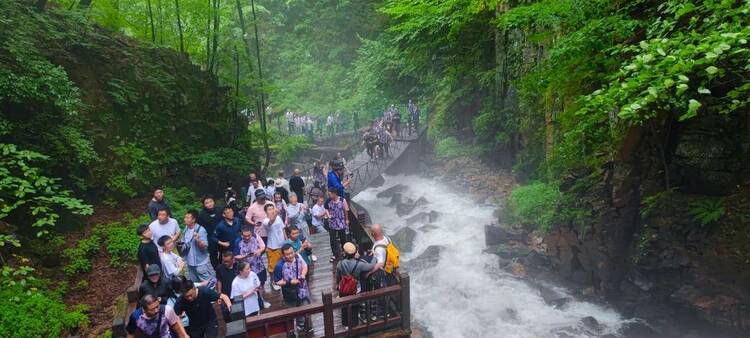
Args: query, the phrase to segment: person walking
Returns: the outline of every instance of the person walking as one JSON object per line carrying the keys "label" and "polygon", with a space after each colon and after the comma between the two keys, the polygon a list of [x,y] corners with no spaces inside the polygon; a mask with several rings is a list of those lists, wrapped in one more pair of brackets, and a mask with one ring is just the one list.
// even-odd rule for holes
{"label": "person walking", "polygon": [[220,305],[225,306],[231,311],[231,301],[227,295],[220,294],[209,288],[204,286],[197,286],[189,279],[183,278],[180,282],[180,296],[177,300],[174,307],[176,314],[181,315],[186,312],[190,324],[186,330],[190,338],[213,338],[218,337],[218,323],[216,313],[211,303],[219,301]]}
{"label": "person walking", "polygon": [[197,213],[195,210],[189,210],[184,217],[185,227],[183,233],[184,242],[181,254],[184,258],[187,266],[187,277],[196,283],[206,282],[215,277],[215,271],[211,263],[209,256],[209,235],[204,226],[196,223]]}
{"label": "person walking", "polygon": [[233,251],[233,246],[236,240],[239,236],[241,225],[239,218],[234,215],[234,211],[230,206],[225,206],[223,212],[223,220],[217,225],[216,234],[216,239],[220,252],[229,251]]}
{"label": "person walking", "polygon": [[[359,258],[356,245],[350,242],[346,242],[343,247],[345,257],[337,264],[335,274],[335,280],[340,297],[350,296],[359,293],[363,288],[360,282],[362,276],[373,269],[374,265]],[[343,308],[341,313],[342,325],[347,326],[356,326],[358,323],[358,315],[362,308],[362,304],[354,304],[349,312],[347,308]]]}
{"label": "person walking", "polygon": [[258,315],[260,311],[258,292],[262,287],[261,283],[256,273],[252,271],[250,265],[245,262],[239,262],[237,265],[238,274],[232,283],[231,290],[231,298],[239,297],[242,298],[246,317]]}
{"label": "person walking", "polygon": [[181,321],[171,306],[161,304],[161,299],[157,296],[147,294],[140,297],[139,307],[131,313],[126,328],[127,338],[134,338],[138,337],[149,338],[169,338],[173,337],[182,338],[189,338],[188,334],[183,326]]}
{"label": "person walking", "polygon": [[330,262],[333,262],[341,257],[342,246],[347,242],[347,236],[349,233],[349,220],[348,216],[349,208],[346,200],[340,197],[337,190],[329,190],[329,200],[327,203],[327,209],[330,215],[328,232],[333,256],[331,257]]}
{"label": "person walking", "polygon": [[345,189],[348,188],[351,182],[351,178],[348,176],[344,176],[345,167],[341,160],[333,160],[332,163],[332,168],[329,172],[327,177],[328,179],[328,190],[337,190],[337,195],[347,200]]}
{"label": "person walking", "polygon": [[[266,243],[268,259],[268,273],[273,276],[277,262],[281,259],[282,253],[281,249],[286,239],[285,225],[275,206],[271,204],[264,207],[267,217],[262,222],[263,227],[267,229],[268,233],[268,240]],[[274,290],[278,291],[280,289],[279,285],[275,284],[273,286]]]}
{"label": "person walking", "polygon": [[[278,286],[282,289],[282,294],[285,304],[290,307],[298,307],[307,304],[311,304],[309,299],[310,291],[305,277],[308,272],[308,267],[303,258],[294,251],[291,244],[286,244],[280,249],[283,254],[283,259],[278,262],[274,270],[274,284]],[[312,333],[312,329],[306,330],[305,322],[309,319],[302,317],[295,318],[298,333]]]}
{"label": "person walking", "polygon": [[220,207],[215,205],[215,198],[211,195],[207,195],[202,198],[202,208],[198,216],[197,224],[201,225],[206,233],[209,241],[208,244],[208,253],[211,264],[214,268],[219,265],[220,261],[218,253],[218,247],[215,241],[215,232],[219,222],[222,220],[223,214],[222,216],[223,211]]}
{"label": "person walking", "polygon": [[156,219],[158,215],[158,211],[162,209],[166,209],[170,215],[171,213],[169,203],[165,200],[164,195],[164,190],[160,187],[156,187],[153,192],[153,196],[148,205],[148,210],[149,216],[152,221]]}
{"label": "person walking", "polygon": [[304,199],[305,183],[303,179],[300,175],[301,175],[300,169],[294,169],[293,174],[289,180],[289,185],[290,193],[296,193],[299,203],[304,203]]}

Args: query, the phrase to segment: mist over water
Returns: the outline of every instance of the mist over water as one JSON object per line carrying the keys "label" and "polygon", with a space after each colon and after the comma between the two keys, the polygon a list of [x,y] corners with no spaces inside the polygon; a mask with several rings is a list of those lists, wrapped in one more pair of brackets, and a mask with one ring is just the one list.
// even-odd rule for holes
{"label": "mist over water", "polygon": [[[435,264],[408,269],[411,279],[411,307],[413,320],[424,326],[436,337],[592,337],[616,333],[625,320],[615,311],[592,303],[572,301],[559,309],[545,303],[539,291],[512,275],[500,269],[498,257],[492,254],[483,253],[485,242],[483,226],[494,222],[493,211],[495,207],[474,202],[462,188],[443,181],[415,176],[386,176],[386,183],[383,187],[366,189],[353,199],[364,206],[370,214],[373,222],[382,224],[388,235],[408,226],[417,231],[412,252],[401,254],[402,265],[424,253],[429,246],[436,245],[443,247]],[[403,184],[409,188],[401,194],[415,200],[424,196],[429,203],[416,209],[409,215],[398,217],[394,207],[388,206],[390,198],[377,199],[376,194],[397,184]],[[421,212],[428,212],[433,209],[441,213],[431,230],[419,231],[425,223],[406,224],[406,218]],[[597,334],[587,333],[582,328],[581,319],[592,315],[604,329]],[[562,294],[568,294],[565,289],[552,286],[555,291]]]}

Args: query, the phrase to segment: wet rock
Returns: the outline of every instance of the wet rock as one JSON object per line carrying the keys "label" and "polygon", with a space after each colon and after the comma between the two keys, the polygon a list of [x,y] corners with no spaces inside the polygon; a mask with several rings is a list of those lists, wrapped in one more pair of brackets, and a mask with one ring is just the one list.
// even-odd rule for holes
{"label": "wet rock", "polygon": [[[380,187],[384,185],[385,184],[385,180],[383,176],[382,175],[378,175],[370,184],[370,187]],[[380,194],[381,193],[377,194],[380,195]],[[381,197],[379,196],[378,196],[376,197]]]}
{"label": "wet rock", "polygon": [[415,207],[421,206],[429,204],[428,200],[424,197],[420,197],[414,204]]}
{"label": "wet rock", "polygon": [[504,243],[510,241],[525,241],[526,234],[514,231],[508,226],[489,224],[491,225],[485,225],[485,241],[487,246],[490,246]]}
{"label": "wet rock", "polygon": [[[388,198],[393,197],[396,193],[401,193],[407,190],[407,186],[406,186],[402,184],[397,184],[381,192],[376,195],[377,198]],[[382,179],[382,176],[378,176],[381,177]]]}
{"label": "wet rock", "polygon": [[517,262],[512,262],[510,267],[511,271],[512,274],[517,277],[522,278],[526,277],[527,271],[526,273],[526,268],[521,264]]}
{"label": "wet rock", "polygon": [[602,331],[602,327],[600,323],[595,318],[591,316],[588,316],[581,319],[581,323],[582,323],[585,330],[591,334],[596,334],[601,332]]}
{"label": "wet rock", "polygon": [[439,245],[431,245],[421,254],[417,257],[407,261],[402,262],[402,266],[405,267],[404,271],[414,272],[419,271],[432,266],[438,262],[441,252],[444,247]]}
{"label": "wet rock", "polygon": [[404,198],[403,194],[399,193],[395,193],[391,196],[391,200],[388,205],[389,206],[395,206],[402,202],[403,197]]}
{"label": "wet rock", "polygon": [[639,320],[625,322],[620,328],[618,332],[621,336],[631,338],[645,338],[656,337],[660,334],[654,330],[651,326],[644,322]]}
{"label": "wet rock", "polygon": [[425,212],[421,212],[407,218],[406,220],[407,224],[421,223],[430,221],[429,220],[429,213]]}
{"label": "wet rock", "polygon": [[408,227],[404,227],[393,235],[391,237],[394,241],[401,252],[411,252],[413,245],[414,239],[418,233],[416,231]]}
{"label": "wet rock", "polygon": [[550,261],[548,257],[540,253],[535,250],[531,250],[526,256],[521,258],[522,263],[528,267],[536,269],[549,269],[551,265]]}
{"label": "wet rock", "polygon": [[418,231],[423,232],[428,232],[439,228],[439,227],[433,224],[428,224],[424,225],[419,228],[418,227]]}
{"label": "wet rock", "polygon": [[429,222],[432,223],[436,222],[438,219],[440,215],[441,214],[437,211],[433,210],[429,212]]}
{"label": "wet rock", "polygon": [[399,217],[401,217],[407,215],[412,212],[415,208],[416,206],[414,201],[408,198],[403,198],[401,202],[396,205],[396,212]]}
{"label": "wet rock", "polygon": [[539,291],[540,291],[540,295],[546,304],[550,305],[558,309],[563,307],[571,301],[572,301],[572,298],[565,295],[559,293],[548,287],[541,285],[536,285]]}
{"label": "wet rock", "polygon": [[522,258],[528,255],[532,251],[529,247],[523,244],[515,242],[510,243],[505,243],[492,246],[488,247],[484,250],[485,252],[495,254],[504,259]]}

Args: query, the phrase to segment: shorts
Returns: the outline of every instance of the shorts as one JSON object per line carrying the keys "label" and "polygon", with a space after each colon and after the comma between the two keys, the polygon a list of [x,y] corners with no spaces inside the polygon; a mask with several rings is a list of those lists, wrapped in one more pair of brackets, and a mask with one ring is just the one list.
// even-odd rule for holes
{"label": "shorts", "polygon": [[279,260],[281,259],[282,255],[281,249],[267,249],[266,252],[267,252],[268,260],[268,274],[273,275],[275,267]]}
{"label": "shorts", "polygon": [[196,266],[188,266],[188,275],[187,273],[188,278],[195,283],[197,283],[209,280],[215,276],[215,273],[210,263],[207,263],[202,265]]}

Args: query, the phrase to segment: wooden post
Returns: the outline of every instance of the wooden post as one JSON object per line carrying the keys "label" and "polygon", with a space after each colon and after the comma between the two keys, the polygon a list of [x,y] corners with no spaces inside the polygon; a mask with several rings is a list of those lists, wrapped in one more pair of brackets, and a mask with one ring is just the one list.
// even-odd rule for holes
{"label": "wooden post", "polygon": [[329,291],[325,291],[321,293],[324,306],[324,330],[326,338],[333,338],[335,333],[334,322],[334,318],[332,302],[332,293]]}
{"label": "wooden post", "polygon": [[401,310],[402,330],[410,330],[410,322],[411,318],[410,313],[410,281],[408,273],[405,272],[401,274],[400,286],[401,290]]}

